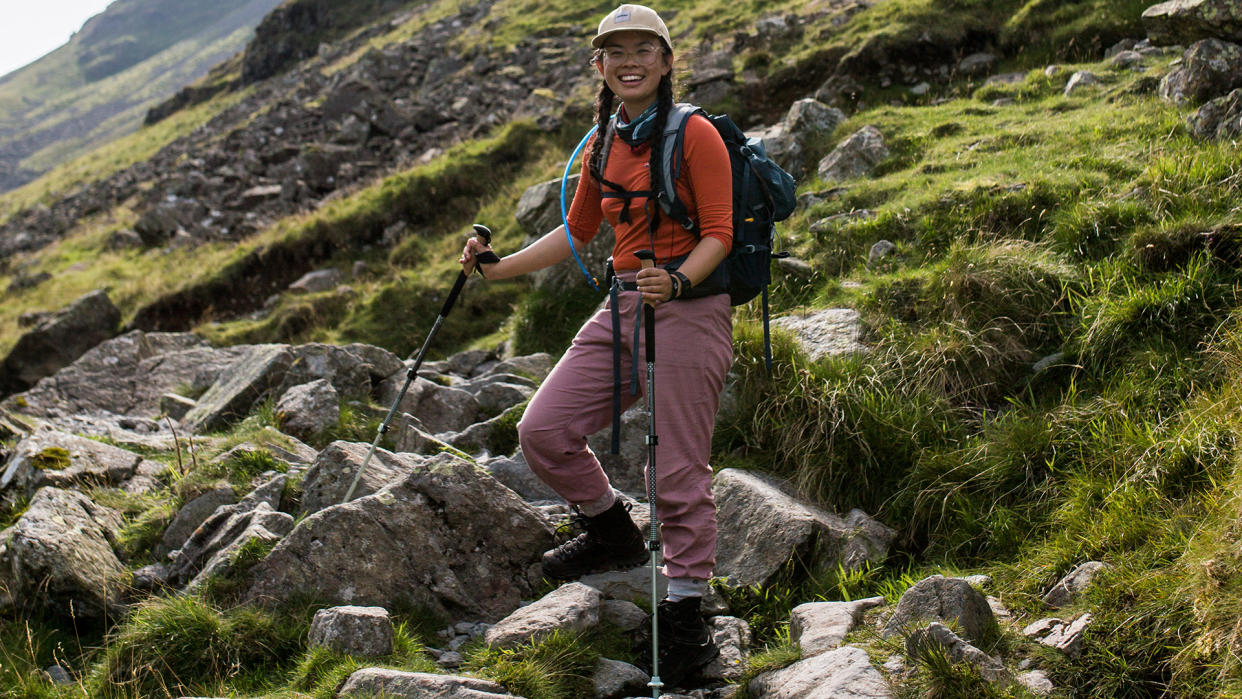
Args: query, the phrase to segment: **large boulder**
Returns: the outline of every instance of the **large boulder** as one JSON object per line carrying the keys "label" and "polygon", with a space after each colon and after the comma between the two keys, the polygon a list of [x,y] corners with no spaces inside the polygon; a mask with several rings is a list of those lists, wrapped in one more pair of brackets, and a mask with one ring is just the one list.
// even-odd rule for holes
{"label": "large boulder", "polygon": [[747,135],[761,139],[769,157],[796,178],[801,178],[807,168],[804,159],[805,150],[818,139],[826,137],[847,119],[845,114],[837,109],[811,98],[797,101],[791,106],[783,120],[771,127]]}
{"label": "large boulder", "polygon": [[1152,43],[1158,45],[1189,44],[1202,39],[1217,38],[1242,42],[1242,6],[1235,0],[1169,0],[1149,7],[1142,15],[1142,22]]}
{"label": "large boulder", "polygon": [[889,544],[896,533],[856,509],[843,518],[796,499],[782,490],[777,482],[761,474],[735,469],[725,469],[716,474],[713,491],[718,510],[719,531],[715,574],[729,578],[730,584],[739,586],[762,585],[773,579],[793,560],[813,570],[832,570],[840,566],[850,571],[869,563],[878,565],[887,557]]}
{"label": "large boulder", "polygon": [[97,618],[118,612],[126,577],[125,568],[114,553],[113,545],[122,522],[120,513],[95,503],[81,493],[49,487],[36,492],[28,508],[15,525],[0,533],[0,607],[41,606],[57,615]]}
{"label": "large boulder", "polygon": [[1201,139],[1217,139],[1224,140],[1242,136],[1242,88],[1234,90],[1227,95],[1213,100],[1204,105],[1194,114],[1188,118],[1188,126],[1192,134]]}
{"label": "large boulder", "polygon": [[539,558],[553,543],[551,527],[536,510],[479,468],[449,454],[441,454],[396,483],[373,494],[311,514],[256,567],[248,599],[277,603],[302,595],[339,603],[385,606],[403,602],[422,603],[451,618],[497,620],[516,609],[522,598],[529,598],[540,578]]}
{"label": "large boulder", "polygon": [[533,603],[519,609],[494,625],[486,631],[484,639],[489,645],[502,648],[534,642],[556,631],[581,632],[594,628],[600,623],[603,597],[599,590],[578,582],[573,582],[562,586]]}
{"label": "large boulder", "polygon": [[[475,423],[480,415],[480,406],[473,394],[460,388],[443,386],[420,375],[410,386],[398,404],[399,412],[408,413],[416,419],[421,430],[431,434],[460,431]],[[391,376],[380,385],[378,399],[383,406],[395,403],[406,380],[406,372],[402,371]]]}
{"label": "large boulder", "polygon": [[287,345],[268,344],[250,346],[211,386],[182,421],[182,426],[192,432],[198,433],[222,428],[242,417],[270,391],[279,386],[294,358]]}
{"label": "large boulder", "polygon": [[[27,414],[48,417],[105,412],[121,415],[149,417],[161,414],[161,397],[167,393],[185,389],[197,392],[204,391],[244,352],[245,348],[212,349],[205,339],[189,333],[150,333],[134,330],[100,344],[60,371],[51,379],[41,381],[20,396],[20,410]],[[16,399],[10,398],[5,404],[13,407]]]}
{"label": "large boulder", "polygon": [[1196,43],[1187,50],[1182,63],[1161,80],[1158,92],[1163,99],[1178,104],[1189,102],[1202,102],[1222,96],[1237,88],[1242,88],[1242,46],[1215,39],[1207,39]]}
{"label": "large boulder", "polygon": [[337,392],[348,399],[369,397],[376,386],[386,378],[403,369],[403,362],[395,354],[375,346],[359,343],[340,346],[318,343],[310,343],[291,347],[293,358],[277,390],[280,394],[295,386],[321,379],[329,381]]}
{"label": "large boulder", "polygon": [[882,133],[874,126],[868,125],[853,134],[840,144],[818,164],[818,174],[821,179],[838,181],[861,177],[871,172],[883,160],[889,157],[890,153],[885,144]]}
{"label": "large boulder", "polygon": [[119,486],[140,473],[149,477],[156,475],[164,468],[162,464],[144,459],[138,454],[100,442],[42,427],[32,433],[16,445],[10,454],[0,479],[0,491],[15,489],[28,496],[44,486],[66,488],[78,485],[107,486]]}
{"label": "large boulder", "polygon": [[889,699],[895,696],[880,673],[871,663],[866,651],[856,646],[847,646],[800,661],[782,669],[761,674],[747,685],[749,695],[755,699]]}
{"label": "large boulder", "polygon": [[80,357],[88,350],[115,335],[121,319],[121,313],[108,297],[106,291],[98,290],[83,296],[55,313],[48,316],[20,337],[8,355],[0,365],[0,393],[12,393],[28,389],[40,379],[54,374]]}
{"label": "large boulder", "polygon": [[915,584],[904,593],[882,631],[883,638],[909,632],[917,626],[930,622],[947,622],[952,624],[970,641],[979,642],[988,630],[996,625],[995,618],[986,597],[963,579],[934,575]]}

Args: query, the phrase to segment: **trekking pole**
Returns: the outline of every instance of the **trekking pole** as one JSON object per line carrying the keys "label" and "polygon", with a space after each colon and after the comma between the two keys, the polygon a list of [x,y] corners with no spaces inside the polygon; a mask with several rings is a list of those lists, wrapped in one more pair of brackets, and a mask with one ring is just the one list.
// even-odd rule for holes
{"label": "trekking pole", "polygon": [[[659,523],[657,511],[656,450],[658,439],[656,432],[654,388],[655,334],[655,319],[654,306],[646,302],[643,306],[643,320],[645,324],[645,357],[647,373],[646,399],[649,417],[649,428],[646,440],[648,451],[648,492],[650,520],[648,546],[651,553],[651,564],[652,652],[652,676],[648,685],[652,690],[653,699],[660,698],[663,684],[659,676],[658,591],[658,558],[661,545],[659,539]],[[644,269],[654,267],[654,253],[650,250],[639,250],[635,254]]]}
{"label": "trekking pole", "polygon": [[[457,299],[467,279],[467,274],[461,271],[442,308],[406,376],[405,382],[387,414],[377,430],[377,434],[341,503],[342,504],[350,501],[362,475],[374,454],[383,435],[387,433],[391,422],[408,389],[416,378],[429,346]],[[485,244],[490,246],[492,235],[490,229],[480,224],[473,224],[475,236]],[[483,262],[493,263],[500,260],[490,250],[477,255],[476,266]]]}

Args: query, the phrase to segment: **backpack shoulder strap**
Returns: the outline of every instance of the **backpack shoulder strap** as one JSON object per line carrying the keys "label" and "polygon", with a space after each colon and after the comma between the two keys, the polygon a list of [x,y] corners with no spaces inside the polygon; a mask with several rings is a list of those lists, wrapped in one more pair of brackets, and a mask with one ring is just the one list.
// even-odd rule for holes
{"label": "backpack shoulder strap", "polygon": [[684,204],[677,198],[675,183],[680,174],[683,157],[686,126],[691,116],[697,113],[706,117],[707,113],[695,105],[684,103],[676,103],[668,116],[663,135],[658,182],[653,182],[653,188],[657,193],[657,198],[661,208],[665,213],[678,222],[687,230],[694,231],[697,225],[688,215]]}

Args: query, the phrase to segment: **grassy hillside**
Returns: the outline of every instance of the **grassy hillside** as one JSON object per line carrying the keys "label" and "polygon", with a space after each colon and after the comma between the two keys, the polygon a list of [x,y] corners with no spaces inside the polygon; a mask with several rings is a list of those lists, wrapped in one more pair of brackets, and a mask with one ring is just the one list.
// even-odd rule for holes
{"label": "grassy hillside", "polygon": [[[780,277],[772,295],[777,314],[841,306],[858,309],[866,320],[869,354],[811,362],[778,333],[775,371],[765,372],[755,308],[736,311],[737,407],[718,429],[714,465],[763,469],[787,477],[818,501],[838,511],[860,506],[899,531],[897,551],[884,567],[822,580],[798,575],[752,599],[747,615],[773,653],[759,661],[791,660],[782,626],[791,605],[821,597],[896,596],[927,573],[984,572],[995,578],[995,590],[1018,615],[1045,615],[1038,597],[1073,566],[1087,559],[1115,566],[1067,615],[1090,610],[1098,617],[1078,658],[1046,654],[1010,637],[1011,650],[1038,658],[1066,697],[1242,697],[1238,613],[1242,609],[1241,454],[1237,448],[1242,394],[1240,151],[1238,143],[1202,143],[1187,135],[1184,110],[1156,99],[1152,88],[1176,56],[1148,58],[1137,72],[1101,63],[1103,49],[1119,38],[1140,36],[1141,1],[887,0],[837,23],[834,3],[670,3],[680,44],[695,46],[752,26],[758,14],[798,12],[807,18],[801,34],[780,45],[749,45],[734,60],[783,94],[805,96],[828,59],[871,67],[929,35],[949,54],[991,48],[1004,54],[998,71],[1028,71],[1023,81],[1005,86],[955,78],[920,97],[861,73],[866,104],[807,158],[811,163],[864,124],[879,127],[893,153],[872,176],[843,183],[804,179],[798,191],[832,193],[780,226],[785,245],[815,271],[810,281]],[[470,221],[488,223],[505,252],[523,240],[511,213],[526,186],[558,175],[570,146],[587,127],[583,113],[570,111],[565,129],[546,135],[521,122],[347,196],[317,212],[284,221],[238,247],[209,246],[192,251],[106,252],[105,236],[133,220],[123,204],[22,265],[55,274],[36,294],[10,294],[0,314],[0,332],[11,345],[20,311],[64,303],[88,289],[110,285],[127,318],[198,302],[214,287],[255,273],[246,260],[273,254],[347,268],[360,259],[368,269],[350,294],[284,298],[269,312],[240,318],[225,313],[195,328],[217,342],[365,341],[408,353],[427,327]],[[302,648],[302,617],[272,626],[219,600],[159,600],[113,631],[106,652],[68,653],[93,683],[117,667],[157,667],[160,659],[125,650],[151,647],[165,630],[192,618],[211,631],[215,656],[174,669],[187,692],[325,696],[358,661]],[[440,355],[513,337],[518,351],[562,351],[570,334],[523,332],[523,328],[573,328],[597,300],[587,289],[558,298],[537,297],[522,281],[474,284],[435,348]],[[557,639],[500,658],[477,648],[470,665],[530,697],[575,696],[575,673],[616,640],[605,637]],[[500,0],[462,40],[463,48],[503,46],[541,30],[587,33],[608,5]],[[39,624],[30,643],[7,621],[0,644],[18,669],[46,665],[60,633]],[[391,666],[424,669],[418,613],[408,613]],[[418,232],[390,251],[374,245],[385,225],[407,220]],[[901,696],[1003,696],[977,685],[956,695],[916,681]],[[1078,68],[1095,71],[1102,83],[1066,97],[1063,85]],[[867,267],[867,250],[881,238],[897,245],[880,266]],[[91,173],[82,167],[62,171],[40,197]],[[814,228],[823,218],[864,208],[875,216]],[[215,100],[178,118],[183,129],[223,106]],[[9,678],[35,696],[81,696]],[[243,654],[245,638],[265,638],[262,653]],[[408,37],[409,27],[395,27],[372,42]],[[147,504],[129,513],[136,524],[156,508]],[[217,669],[230,661],[244,669],[231,675]],[[531,677],[562,671],[542,686]],[[444,0],[427,17],[458,6]],[[947,668],[940,680],[967,674]]]}
{"label": "grassy hillside", "polygon": [[206,73],[209,69],[244,48],[255,25],[279,0],[230,0],[210,5],[182,0],[120,0],[92,19],[61,48],[0,80],[0,190],[12,189],[51,169],[135,130],[150,107]]}

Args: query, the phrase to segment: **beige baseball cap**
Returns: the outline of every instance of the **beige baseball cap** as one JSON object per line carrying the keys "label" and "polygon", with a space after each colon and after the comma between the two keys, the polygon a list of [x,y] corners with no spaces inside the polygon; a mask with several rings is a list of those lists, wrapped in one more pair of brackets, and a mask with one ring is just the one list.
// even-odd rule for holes
{"label": "beige baseball cap", "polygon": [[672,44],[668,30],[664,22],[655,11],[645,6],[633,4],[623,4],[606,16],[600,23],[597,34],[593,39],[591,43],[593,47],[600,48],[608,36],[614,33],[622,31],[638,31],[651,33],[662,38],[671,50]]}

